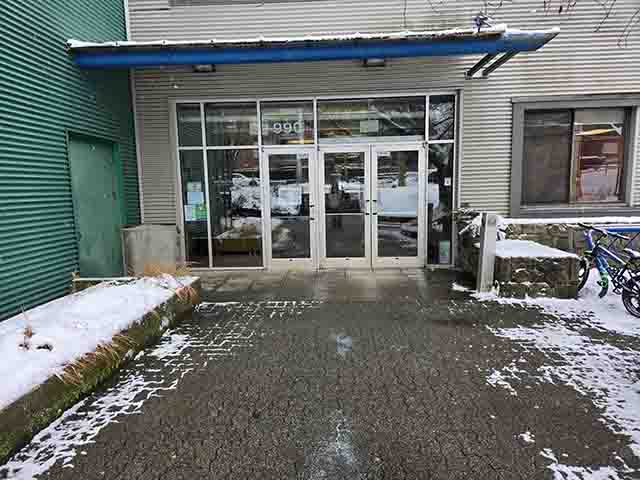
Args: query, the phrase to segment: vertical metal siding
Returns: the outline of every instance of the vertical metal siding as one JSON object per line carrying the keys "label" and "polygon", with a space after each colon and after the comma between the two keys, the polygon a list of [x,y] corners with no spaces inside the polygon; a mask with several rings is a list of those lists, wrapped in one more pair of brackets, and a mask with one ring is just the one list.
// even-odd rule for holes
{"label": "vertical metal siding", "polygon": [[[170,164],[168,98],[222,98],[266,96],[363,94],[368,92],[419,91],[448,87],[464,87],[463,157],[460,161],[460,200],[471,207],[508,214],[510,189],[512,97],[640,92],[640,28],[628,38],[627,48],[619,48],[618,41],[627,22],[638,6],[637,0],[619,0],[612,15],[598,32],[594,31],[604,13],[596,2],[580,2],[567,14],[544,13],[542,0],[507,3],[495,16],[498,20],[518,28],[561,28],[561,34],[542,50],[531,54],[520,54],[487,79],[463,80],[463,73],[477,58],[395,60],[384,69],[364,69],[356,62],[326,62],[310,64],[252,65],[222,66],[213,75],[196,75],[185,69],[149,69],[136,72],[138,118],[141,123],[143,182],[146,221],[175,222],[174,176],[175,166]],[[135,12],[136,5],[147,4],[148,0],[130,0],[133,40],[194,40],[336,32],[362,32],[444,28],[469,25],[471,18],[478,10],[478,1],[447,2],[433,10],[430,5],[440,3],[411,0],[404,1],[372,0],[328,1],[176,7]],[[636,160],[633,196],[636,206],[640,203],[640,163]]]}
{"label": "vertical metal siding", "polygon": [[128,77],[126,72],[88,74],[77,69],[66,51],[65,42],[70,37],[100,40],[125,38],[122,0],[54,0],[43,2],[8,0],[2,4],[3,18],[0,28],[1,51],[0,56],[0,198],[0,319],[65,293],[69,290],[71,272],[77,269],[77,253],[67,151],[67,134],[69,130],[112,140],[118,144],[123,168],[127,223],[139,222],[137,173]]}

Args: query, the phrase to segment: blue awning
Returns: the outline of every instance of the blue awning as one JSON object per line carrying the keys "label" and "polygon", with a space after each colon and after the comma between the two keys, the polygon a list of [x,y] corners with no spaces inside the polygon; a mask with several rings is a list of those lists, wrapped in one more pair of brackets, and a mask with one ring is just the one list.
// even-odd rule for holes
{"label": "blue awning", "polygon": [[240,40],[216,40],[193,42],[178,41],[132,42],[127,41],[117,42],[91,43],[69,40],[68,45],[78,66],[91,69],[108,69],[182,65],[299,62],[337,60],[364,60],[374,58],[393,58],[485,54],[484,66],[500,53],[507,57],[503,63],[517,53],[537,50],[555,37],[560,30],[532,31],[513,30],[502,25],[479,31],[459,29],[435,32],[406,32],[325,36],[313,36],[269,39],[263,38]]}

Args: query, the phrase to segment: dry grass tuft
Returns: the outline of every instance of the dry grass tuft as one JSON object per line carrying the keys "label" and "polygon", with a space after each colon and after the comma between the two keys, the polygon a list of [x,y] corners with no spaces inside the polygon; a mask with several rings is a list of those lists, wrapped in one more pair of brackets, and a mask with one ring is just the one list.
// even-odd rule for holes
{"label": "dry grass tuft", "polygon": [[144,266],[142,271],[138,273],[133,273],[134,276],[143,277],[156,277],[164,275],[170,275],[174,277],[189,276],[189,269],[186,264],[155,262],[147,262]]}
{"label": "dry grass tuft", "polygon": [[110,343],[102,343],[97,346],[95,351],[87,354],[81,358],[65,366],[64,370],[58,377],[66,384],[78,385],[82,383],[84,379],[82,372],[103,366],[111,368],[116,366],[120,361],[122,355],[131,349],[136,347],[137,343],[131,338],[123,334],[117,334],[112,339]]}
{"label": "dry grass tuft", "polygon": [[[190,275],[190,271],[188,265],[183,263],[173,263],[149,262],[144,265],[143,271],[138,273],[130,272],[130,274],[139,278],[146,277],[158,277],[164,275],[169,275],[175,278],[182,277]],[[174,290],[180,302],[193,304],[198,303],[199,300],[197,291],[191,285],[184,285]]]}
{"label": "dry grass tuft", "polygon": [[[34,334],[35,333],[31,325],[27,323],[27,324],[23,330],[23,341],[18,345],[25,350],[29,350],[31,346],[30,341]],[[23,308],[22,310],[22,314],[25,318],[28,323],[29,319]]]}
{"label": "dry grass tuft", "polygon": [[34,334],[34,331],[31,325],[27,325],[24,329],[23,334],[25,338],[32,338]]}
{"label": "dry grass tuft", "polygon": [[199,303],[198,292],[190,285],[184,285],[180,287],[175,291],[177,297],[180,302],[184,303],[195,304]]}

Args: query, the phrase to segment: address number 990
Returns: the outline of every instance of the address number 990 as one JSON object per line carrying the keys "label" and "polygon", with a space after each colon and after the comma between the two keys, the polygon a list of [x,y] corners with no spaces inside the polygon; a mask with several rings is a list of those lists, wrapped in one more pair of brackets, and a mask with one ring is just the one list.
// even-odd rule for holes
{"label": "address number 990", "polygon": [[284,133],[289,134],[293,132],[298,134],[304,131],[303,122],[297,121],[292,123],[290,122],[274,122],[272,126],[272,130],[276,135]]}

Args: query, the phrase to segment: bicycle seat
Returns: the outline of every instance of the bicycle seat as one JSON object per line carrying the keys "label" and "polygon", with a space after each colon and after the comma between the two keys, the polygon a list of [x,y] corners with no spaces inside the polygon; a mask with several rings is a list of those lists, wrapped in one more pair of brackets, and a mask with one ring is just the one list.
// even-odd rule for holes
{"label": "bicycle seat", "polygon": [[638,259],[640,259],[640,252],[634,250],[629,248],[625,248],[623,251],[629,255],[629,256],[635,260]]}

